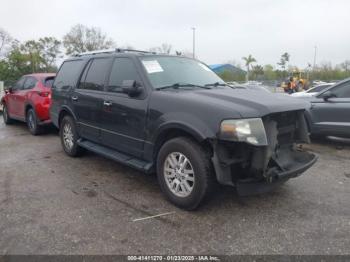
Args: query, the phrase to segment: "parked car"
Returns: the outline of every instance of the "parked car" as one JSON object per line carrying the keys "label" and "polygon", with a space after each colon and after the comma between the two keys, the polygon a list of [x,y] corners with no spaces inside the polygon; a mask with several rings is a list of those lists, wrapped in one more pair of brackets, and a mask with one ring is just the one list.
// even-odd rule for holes
{"label": "parked car", "polygon": [[176,56],[160,55],[144,52],[132,52],[118,49],[117,51],[86,53],[67,59],[60,68],[52,88],[51,120],[60,130],[61,143],[65,152],[72,157],[78,156],[84,148],[147,173],[156,172],[161,189],[166,196],[173,204],[186,209],[194,209],[208,196],[217,182],[226,185],[235,186],[240,195],[266,192],[286,181],[301,174],[316,162],[316,158],[314,154],[299,150],[294,146],[298,142],[308,142],[308,134],[303,113],[308,103],[285,96],[280,97],[264,92],[256,93],[243,89],[232,89],[204,64],[197,60]]}
{"label": "parked car", "polygon": [[3,107],[3,117],[5,124],[11,124],[15,120],[26,122],[32,135],[38,135],[42,130],[43,126],[51,123],[49,113],[49,109],[51,102],[51,88],[55,75],[51,73],[38,73],[23,76],[16,82],[14,86],[6,90],[6,94],[1,100]]}
{"label": "parked car", "polygon": [[332,86],[313,97],[299,97],[310,102],[311,106],[305,113],[310,133],[314,135],[335,136],[350,137],[350,77]]}
{"label": "parked car", "polygon": [[296,97],[311,97],[316,95],[322,91],[326,89],[335,84],[336,83],[327,83],[325,84],[321,84],[313,87],[307,90],[299,92],[293,93],[292,92],[291,96]]}

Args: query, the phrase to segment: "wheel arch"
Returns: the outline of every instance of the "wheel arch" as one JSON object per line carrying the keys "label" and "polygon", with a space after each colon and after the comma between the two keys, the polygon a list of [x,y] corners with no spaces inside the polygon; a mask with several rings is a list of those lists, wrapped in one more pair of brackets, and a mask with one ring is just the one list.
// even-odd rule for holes
{"label": "wheel arch", "polygon": [[205,148],[208,153],[213,154],[213,147],[210,139],[201,132],[190,127],[182,124],[170,124],[165,127],[159,129],[153,141],[153,159],[155,164],[160,149],[165,143],[171,139],[179,137],[185,137],[190,139],[197,143],[201,146]]}
{"label": "wheel arch", "polygon": [[72,110],[67,107],[62,107],[62,108],[59,113],[58,118],[58,127],[60,127],[61,122],[64,116],[68,115],[72,116],[75,121],[76,121],[76,119],[75,115]]}

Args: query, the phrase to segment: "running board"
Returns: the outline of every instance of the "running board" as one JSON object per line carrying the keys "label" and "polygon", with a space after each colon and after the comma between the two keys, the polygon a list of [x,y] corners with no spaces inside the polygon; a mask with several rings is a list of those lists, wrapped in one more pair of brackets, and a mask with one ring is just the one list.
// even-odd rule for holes
{"label": "running board", "polygon": [[77,142],[79,146],[93,152],[120,163],[131,167],[137,169],[146,173],[148,173],[152,172],[152,168],[153,164],[149,162],[144,161],[117,151],[113,149],[97,144],[93,142],[81,139],[80,138]]}

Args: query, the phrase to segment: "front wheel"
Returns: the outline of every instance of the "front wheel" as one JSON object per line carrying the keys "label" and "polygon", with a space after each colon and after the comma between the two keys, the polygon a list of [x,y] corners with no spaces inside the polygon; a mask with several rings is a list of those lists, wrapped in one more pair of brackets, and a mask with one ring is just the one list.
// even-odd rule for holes
{"label": "front wheel", "polygon": [[3,109],[3,119],[5,124],[8,125],[12,123],[13,122],[9,115],[7,106],[5,105],[7,104],[4,104]]}
{"label": "front wheel", "polygon": [[157,160],[157,175],[160,186],[167,199],[175,205],[183,209],[192,210],[198,207],[202,200],[209,195],[213,188],[215,181],[209,156],[205,150],[199,145],[190,139],[183,137],[179,137],[168,141],[160,149]]}
{"label": "front wheel", "polygon": [[72,157],[74,157],[78,156],[82,153],[82,149],[77,143],[77,142],[79,138],[77,133],[75,124],[74,120],[71,116],[67,115],[62,120],[60,126],[60,137],[62,146],[66,154]]}

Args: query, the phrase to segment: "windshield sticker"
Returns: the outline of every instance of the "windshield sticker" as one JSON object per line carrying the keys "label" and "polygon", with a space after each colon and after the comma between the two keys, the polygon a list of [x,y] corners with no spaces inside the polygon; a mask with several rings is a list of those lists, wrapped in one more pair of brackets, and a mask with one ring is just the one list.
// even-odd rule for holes
{"label": "windshield sticker", "polygon": [[198,63],[199,67],[200,66],[207,71],[211,71],[210,70],[208,67],[201,63]]}
{"label": "windshield sticker", "polygon": [[161,66],[158,62],[157,60],[150,60],[148,61],[142,61],[143,64],[148,73],[150,74],[152,73],[163,72],[163,68]]}

